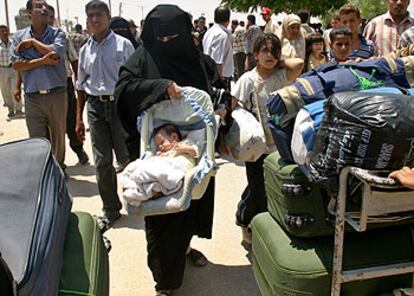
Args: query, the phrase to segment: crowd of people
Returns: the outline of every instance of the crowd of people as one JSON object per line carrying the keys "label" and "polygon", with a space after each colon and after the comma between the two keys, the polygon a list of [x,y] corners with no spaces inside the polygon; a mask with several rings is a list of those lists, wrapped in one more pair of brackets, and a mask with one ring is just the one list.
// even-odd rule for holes
{"label": "crowd of people", "polygon": [[[103,203],[103,215],[97,219],[102,231],[108,230],[121,216],[121,203],[117,188],[117,174],[139,156],[139,134],[136,127],[138,115],[155,104],[166,99],[180,100],[180,86],[192,86],[212,94],[212,88],[224,88],[232,97],[231,108],[241,107],[250,110],[260,122],[266,122],[266,103],[270,93],[290,84],[303,73],[327,63],[358,62],[383,56],[396,57],[411,55],[414,51],[414,20],[407,11],[409,0],[388,0],[388,11],[363,25],[359,8],[353,4],[344,4],[331,19],[331,28],[322,32],[320,26],[314,28],[309,24],[310,14],[305,10],[287,14],[281,23],[275,22],[271,9],[263,6],[261,13],[265,26],[257,26],[255,16],[250,13],[245,21],[232,19],[230,8],[220,6],[214,10],[214,23],[207,28],[205,16],[194,20],[188,13],[173,5],[159,5],[149,12],[139,29],[134,22],[118,17],[111,18],[107,4],[99,0],[92,0],[85,5],[88,35],[76,24],[74,32],[67,34],[56,25],[53,8],[43,0],[29,0],[26,5],[32,25],[15,33],[11,40],[7,26],[0,25],[0,86],[9,119],[25,116],[29,137],[44,137],[50,140],[53,152],[61,168],[65,171],[65,133],[68,137],[71,149],[77,154],[80,164],[88,164],[89,158],[83,147],[86,131],[83,116],[85,105],[90,133],[98,190]],[[182,284],[186,256],[196,265],[203,266],[208,262],[204,255],[190,246],[192,237],[212,238],[215,181],[212,177],[203,198],[192,201],[189,210],[173,214],[145,217],[145,225],[149,265],[155,281],[157,295],[169,295]],[[242,227],[244,244],[251,244],[249,225],[253,217],[267,208],[263,172],[263,159],[276,149],[268,127],[263,125],[266,138],[267,149],[257,161],[246,163],[247,186],[242,195],[236,214],[236,223]],[[407,187],[414,189],[414,169],[405,168],[389,176],[398,179]],[[218,145],[219,152],[226,154],[226,145]],[[23,105],[21,86],[24,90],[24,114]]]}

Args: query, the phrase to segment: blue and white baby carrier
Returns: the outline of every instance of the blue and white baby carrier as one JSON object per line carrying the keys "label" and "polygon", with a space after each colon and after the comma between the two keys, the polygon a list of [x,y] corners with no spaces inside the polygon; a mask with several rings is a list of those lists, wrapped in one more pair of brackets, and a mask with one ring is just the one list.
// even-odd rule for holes
{"label": "blue and white baby carrier", "polygon": [[205,92],[192,87],[181,87],[181,98],[177,100],[164,100],[154,105],[138,117],[138,126],[141,136],[141,154],[140,159],[145,159],[152,156],[156,153],[156,148],[151,138],[154,128],[167,123],[171,123],[177,126],[184,138],[191,132],[199,140],[194,144],[198,145],[200,157],[195,167],[188,172],[184,178],[182,188],[173,194],[143,201],[137,208],[125,201],[127,212],[130,215],[144,215],[142,216],[168,214],[183,211],[189,208],[192,199],[200,199],[205,192],[211,177],[215,175],[216,170],[214,145],[217,132],[217,124],[214,115],[213,105],[210,96]]}

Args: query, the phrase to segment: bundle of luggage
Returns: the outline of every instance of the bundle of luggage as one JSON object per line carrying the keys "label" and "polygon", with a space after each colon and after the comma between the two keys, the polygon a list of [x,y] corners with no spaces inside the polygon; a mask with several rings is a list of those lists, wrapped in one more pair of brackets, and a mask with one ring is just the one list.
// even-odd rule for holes
{"label": "bundle of luggage", "polygon": [[1,295],[9,296],[86,295],[109,296],[109,271],[108,256],[99,227],[93,217],[86,213],[71,213],[72,199],[68,192],[62,171],[51,153],[50,143],[45,139],[32,139],[0,145],[0,235],[0,287]]}
{"label": "bundle of luggage", "polygon": [[[338,179],[341,168],[352,166],[372,170],[390,171],[406,166],[414,167],[414,100],[412,96],[414,59],[410,57],[405,59],[381,59],[354,64],[329,64],[305,74],[292,85],[278,91],[272,95],[268,106],[269,114],[268,123],[279,151],[269,155],[264,161],[264,177],[269,211],[256,216],[252,222],[253,270],[262,295],[316,295],[321,296],[330,295],[332,274],[335,222],[333,211],[339,184]],[[368,232],[358,233],[347,227],[344,254],[344,269],[365,268],[387,264],[410,262],[414,260],[414,233],[411,226],[412,220],[406,220],[397,224],[380,224],[368,228]],[[344,284],[340,295],[378,295],[398,289],[412,286],[412,273]],[[349,194],[356,197],[347,200],[347,207],[360,211],[358,184],[349,183]]]}

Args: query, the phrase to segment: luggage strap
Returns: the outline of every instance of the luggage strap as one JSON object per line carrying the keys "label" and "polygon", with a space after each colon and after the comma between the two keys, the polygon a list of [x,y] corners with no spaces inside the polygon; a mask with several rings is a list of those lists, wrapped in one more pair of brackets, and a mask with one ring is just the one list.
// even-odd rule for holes
{"label": "luggage strap", "polygon": [[414,58],[411,56],[407,56],[409,57],[403,57],[401,60],[403,61],[405,69],[406,75],[405,75],[410,86],[413,87],[414,87]]}
{"label": "luggage strap", "polygon": [[360,84],[361,90],[366,90],[377,87],[383,86],[384,83],[381,81],[372,81],[373,78],[376,72],[376,69],[372,69],[372,71],[370,77],[366,78],[357,73],[351,66],[349,69],[354,76],[358,79]]}
{"label": "luggage strap", "polygon": [[62,294],[76,295],[83,296],[96,296],[96,295],[92,293],[88,293],[76,291],[66,290],[59,290],[59,293]]}

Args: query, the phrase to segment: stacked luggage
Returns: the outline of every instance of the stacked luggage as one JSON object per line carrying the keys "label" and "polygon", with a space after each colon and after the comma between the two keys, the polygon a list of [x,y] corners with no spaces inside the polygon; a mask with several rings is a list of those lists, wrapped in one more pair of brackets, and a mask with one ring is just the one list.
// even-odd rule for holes
{"label": "stacked luggage", "polygon": [[[277,111],[269,121],[279,151],[269,155],[264,162],[264,175],[268,204],[268,212],[257,215],[252,222],[253,270],[262,295],[326,296],[331,294],[335,223],[335,197],[338,187],[338,176],[342,168],[348,166],[359,166],[367,169],[386,170],[397,169],[404,165],[414,166],[413,129],[414,120],[410,116],[414,110],[414,98],[408,95],[408,77],[399,88],[386,83],[392,78],[394,82],[403,81],[405,73],[397,70],[386,79],[382,78],[385,88],[365,93],[335,93],[335,79],[330,80],[329,73],[314,71],[319,80],[325,81],[320,90],[314,92],[315,96],[310,102],[315,106],[306,105],[303,101],[309,99],[309,95],[300,95],[306,114],[298,118],[304,127],[297,133],[302,139],[293,143],[302,143],[304,153],[292,157],[292,150],[298,148],[290,144],[296,115],[294,109],[299,105],[294,103],[277,116]],[[414,259],[414,233],[409,219],[399,223],[377,224],[361,234],[347,227],[343,259],[344,269],[367,268],[388,264],[411,263]],[[412,273],[349,283],[342,285],[341,295],[371,296],[389,293],[393,290],[412,286]],[[348,191],[347,209],[360,210],[361,193],[359,184],[350,179],[347,187]],[[384,142],[394,146],[394,150],[388,152],[386,161],[379,161]],[[369,143],[362,143],[361,137],[367,140],[363,131],[364,126],[370,129]],[[397,68],[406,67],[406,63],[397,60]],[[326,95],[320,103],[316,97],[318,93]],[[345,139],[340,137],[351,130],[352,136]],[[285,94],[283,90],[276,93],[281,103],[280,97]],[[301,88],[294,84],[287,93],[294,94],[293,87]],[[310,85],[300,80],[295,84]],[[353,85],[350,90],[362,90]],[[366,144],[365,149],[358,147],[362,144]],[[381,60],[387,63],[391,65],[389,60]],[[269,105],[270,113],[273,106]]]}
{"label": "stacked luggage", "polygon": [[[102,244],[102,237],[93,218],[86,214],[71,214],[72,199],[68,192],[65,182],[63,173],[52,155],[50,143],[45,139],[38,138],[8,143],[0,146],[0,232],[1,236],[0,245],[0,294],[7,296],[92,295],[108,296],[108,259],[106,251]],[[97,284],[100,288],[94,288]]]}

